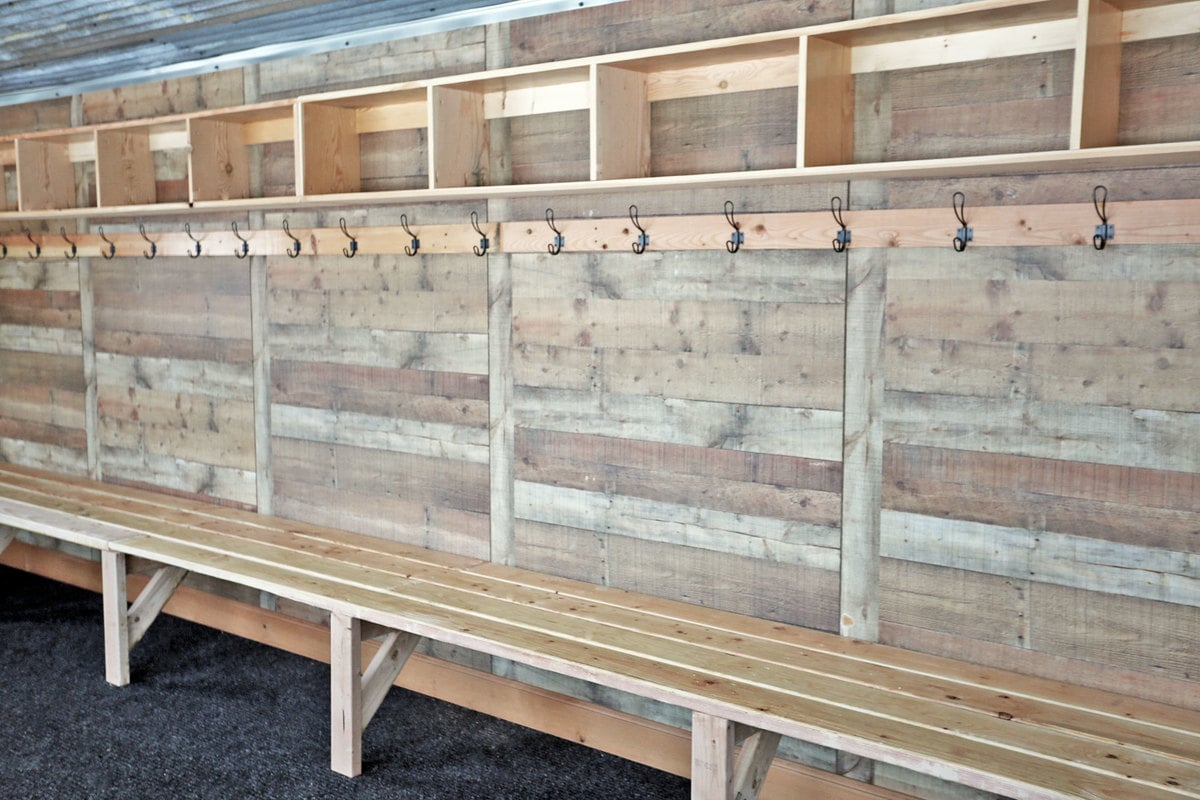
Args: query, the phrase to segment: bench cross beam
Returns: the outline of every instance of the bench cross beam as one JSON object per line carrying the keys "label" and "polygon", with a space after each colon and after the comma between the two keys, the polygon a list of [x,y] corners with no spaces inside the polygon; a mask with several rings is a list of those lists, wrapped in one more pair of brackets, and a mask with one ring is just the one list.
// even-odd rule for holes
{"label": "bench cross beam", "polygon": [[391,629],[385,633],[378,650],[365,671],[362,670],[362,644],[364,623],[359,619],[335,612],[330,613],[331,681],[331,766],[334,771],[353,778],[362,772],[362,733],[381,705],[391,687],[421,640],[421,636]]}
{"label": "bench cross beam", "polygon": [[182,567],[162,566],[153,575],[131,608],[128,604],[126,555],[107,550],[101,552],[101,561],[103,588],[103,611],[105,630],[106,680],[113,685],[124,686],[130,682],[129,656],[132,649],[144,636],[187,573]]}

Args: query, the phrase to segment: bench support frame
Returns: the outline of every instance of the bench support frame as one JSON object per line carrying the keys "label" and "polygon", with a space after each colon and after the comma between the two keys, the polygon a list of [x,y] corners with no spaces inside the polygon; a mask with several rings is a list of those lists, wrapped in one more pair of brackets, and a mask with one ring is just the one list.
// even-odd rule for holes
{"label": "bench support frame", "polygon": [[15,540],[15,533],[11,531],[0,531],[0,554],[2,554],[7,547]]}
{"label": "bench support frame", "polygon": [[128,603],[126,555],[106,550],[101,552],[106,679],[111,685],[124,686],[130,682],[129,656],[132,649],[140,641],[188,572],[181,567],[163,566],[156,571],[131,608]]}
{"label": "bench support frame", "polygon": [[419,635],[389,629],[384,635],[380,647],[364,673],[362,669],[362,643],[364,623],[358,619],[335,611],[330,614],[331,690],[331,766],[334,771],[349,777],[355,777],[362,773],[362,733],[381,705],[387,694],[420,641]]}
{"label": "bench support frame", "polygon": [[[723,718],[693,711],[691,795],[692,800],[756,800],[781,739],[780,734],[739,725]],[[740,753],[735,750],[739,741],[741,745]]]}

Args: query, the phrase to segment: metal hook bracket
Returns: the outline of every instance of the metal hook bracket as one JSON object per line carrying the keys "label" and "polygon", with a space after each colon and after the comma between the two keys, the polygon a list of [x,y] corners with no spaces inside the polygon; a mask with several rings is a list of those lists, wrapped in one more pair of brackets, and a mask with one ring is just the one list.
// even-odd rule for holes
{"label": "metal hook bracket", "polygon": [[143,239],[145,239],[150,245],[150,251],[143,251],[144,257],[148,260],[154,259],[157,255],[157,244],[147,236],[145,231],[144,224],[139,223],[139,231]]}
{"label": "metal hook bracket", "polygon": [[98,226],[98,233],[101,240],[108,244],[108,251],[101,250],[101,255],[107,260],[112,259],[116,254],[115,244],[105,236],[103,226]]}
{"label": "metal hook bracket", "polygon": [[843,204],[840,196],[834,196],[831,201],[831,212],[840,229],[832,243],[833,250],[838,253],[843,253],[852,240],[852,232],[847,227],[844,221],[842,213]]}
{"label": "metal hook bracket", "polygon": [[349,239],[349,248],[343,248],[343,253],[346,258],[353,258],[357,254],[358,248],[358,244],[356,238],[352,236],[347,230],[345,217],[341,217],[339,222],[342,233]]}
{"label": "metal hook bracket", "polygon": [[646,250],[650,242],[650,237],[646,231],[641,225],[639,219],[637,205],[631,204],[629,208],[630,219],[633,226],[637,228],[640,233],[632,247],[635,254],[643,254]]}
{"label": "metal hook bracket", "polygon": [[724,206],[724,214],[727,221],[733,229],[730,239],[725,242],[726,248],[729,253],[737,253],[745,240],[744,232],[741,231],[740,225],[734,218],[734,205],[732,201],[726,200]]}
{"label": "metal hook bracket", "polygon": [[70,245],[70,250],[63,251],[67,259],[74,259],[78,257],[78,252],[76,244],[67,235],[64,227],[60,226],[60,234],[65,241]]}
{"label": "metal hook bracket", "polygon": [[952,204],[956,217],[960,224],[953,242],[954,249],[958,252],[964,252],[969,242],[973,241],[973,228],[969,227],[965,218],[965,193],[956,190],[952,197]]}
{"label": "metal hook bracket", "polygon": [[555,255],[560,254],[565,244],[565,239],[560,230],[556,225],[554,213],[552,208],[546,208],[546,222],[555,235],[551,244],[547,245],[548,254]]}
{"label": "metal hook bracket", "polygon": [[479,245],[473,247],[473,252],[478,256],[483,257],[487,252],[490,244],[488,239],[480,228],[478,222],[478,215],[475,211],[471,211],[471,224],[476,233],[481,237]]}
{"label": "metal hook bracket", "polygon": [[23,227],[22,231],[34,246],[34,251],[27,252],[30,259],[38,259],[41,254],[41,245],[35,241],[30,230]]}
{"label": "metal hook bracket", "polygon": [[291,234],[288,221],[285,217],[282,223],[283,230],[287,236],[292,240],[293,244],[284,252],[291,258],[295,258],[299,256],[301,251],[301,243],[298,238]]}
{"label": "metal hook bracket", "polygon": [[1093,240],[1093,248],[1099,251],[1104,250],[1109,240],[1115,237],[1115,226],[1107,221],[1106,210],[1108,191],[1105,185],[1096,185],[1093,190],[1093,204],[1098,217],[1101,221],[1100,225],[1095,226]]}
{"label": "metal hook bracket", "polygon": [[245,259],[249,254],[249,250],[248,241],[243,237],[241,235],[238,228],[237,222],[234,220],[231,224],[232,230],[235,237],[240,240],[241,244],[239,248],[235,249],[234,254],[238,259]]}
{"label": "metal hook bracket", "polygon": [[408,220],[406,214],[401,214],[400,220],[402,226],[406,233],[410,238],[410,244],[405,246],[404,251],[406,255],[412,257],[417,255],[420,247],[420,240],[412,231],[409,226]]}
{"label": "metal hook bracket", "polygon": [[198,258],[201,254],[201,243],[191,234],[190,223],[185,223],[184,228],[187,235],[194,243],[194,249],[188,251],[188,256],[191,258]]}

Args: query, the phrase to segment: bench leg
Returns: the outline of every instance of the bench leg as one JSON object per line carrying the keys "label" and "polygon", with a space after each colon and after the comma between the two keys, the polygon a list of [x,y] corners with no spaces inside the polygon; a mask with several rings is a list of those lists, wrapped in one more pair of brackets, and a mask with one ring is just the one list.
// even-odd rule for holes
{"label": "bench leg", "polygon": [[781,738],[779,734],[750,728],[735,761],[735,748],[740,727],[725,719],[694,711],[692,731],[692,755],[691,794],[692,800],[756,800],[762,787]]}
{"label": "bench leg", "polygon": [[126,686],[130,681],[129,658],[129,623],[127,609],[126,558],[124,554],[107,551],[101,551],[106,681],[117,686]]}
{"label": "bench leg", "polygon": [[129,654],[133,647],[139,642],[188,572],[182,568],[165,566],[156,571],[131,608],[128,607],[126,558],[124,554],[107,551],[101,551],[104,629],[106,662],[106,680],[113,685],[124,686],[130,682]]}
{"label": "bench leg", "polygon": [[362,638],[363,622],[331,611],[330,622],[331,650],[331,767],[336,772],[351,777],[361,774],[362,746],[362,733],[379,708],[402,669],[420,641],[420,636],[398,631],[387,631],[378,651],[364,673],[362,669]]}
{"label": "bench leg", "polygon": [[2,554],[7,547],[15,540],[15,533],[12,531],[0,531],[0,554]]}
{"label": "bench leg", "polygon": [[361,664],[361,624],[358,619],[333,612],[330,617],[331,674],[331,766],[334,771],[349,777],[355,777],[361,773],[363,718]]}

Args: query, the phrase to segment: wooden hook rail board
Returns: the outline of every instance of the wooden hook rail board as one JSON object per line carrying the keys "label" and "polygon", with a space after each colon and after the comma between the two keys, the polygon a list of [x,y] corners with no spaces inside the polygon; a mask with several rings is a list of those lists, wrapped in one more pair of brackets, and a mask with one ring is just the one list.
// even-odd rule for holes
{"label": "wooden hook rail board", "polygon": [[[397,226],[331,228],[246,230],[212,229],[129,231],[79,234],[37,233],[0,236],[8,258],[27,259],[40,245],[40,259],[63,259],[74,243],[78,257],[136,257],[194,257],[199,244],[199,257],[233,257],[241,254],[243,237],[248,256],[282,256],[300,243],[299,257],[344,254],[353,238],[356,256],[406,253],[414,237],[420,242],[415,255],[474,253],[481,239],[471,223],[422,225],[410,220],[409,231]],[[973,233],[970,247],[1090,246],[1099,219],[1091,202],[1074,204],[965,207],[965,218]],[[852,234],[850,249],[951,246],[959,223],[949,204],[944,208],[843,211],[843,219]],[[1200,199],[1108,203],[1105,217],[1114,227],[1115,245],[1183,244],[1200,242]],[[744,233],[743,250],[829,250],[840,229],[829,210],[819,211],[735,214],[739,232]],[[675,216],[638,216],[650,239],[647,252],[724,249],[734,231],[723,214]],[[623,252],[633,246],[639,233],[627,217],[554,220],[563,240],[562,252]],[[558,234],[541,220],[478,223],[492,253],[545,253]]]}

